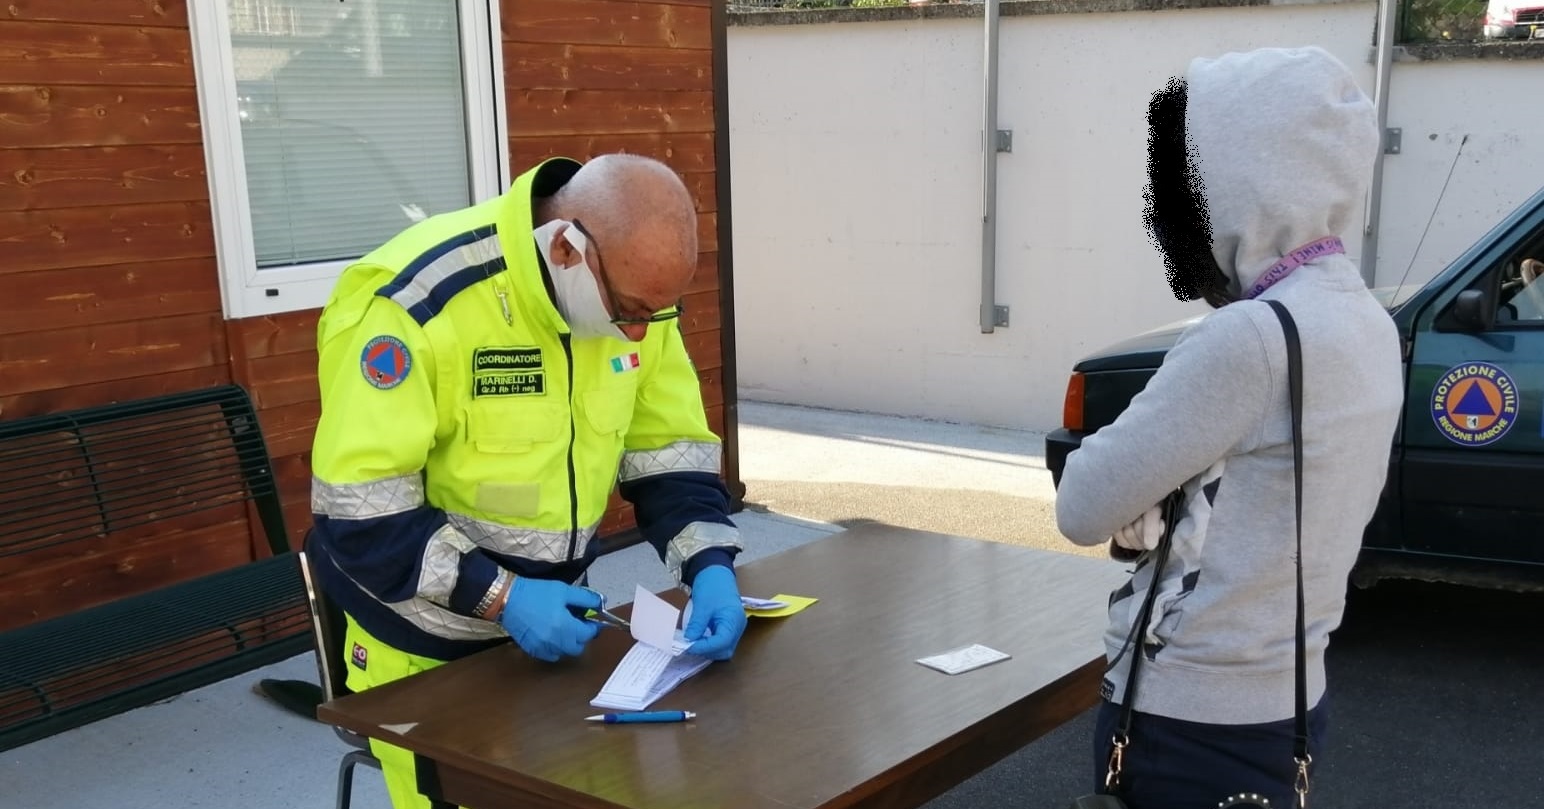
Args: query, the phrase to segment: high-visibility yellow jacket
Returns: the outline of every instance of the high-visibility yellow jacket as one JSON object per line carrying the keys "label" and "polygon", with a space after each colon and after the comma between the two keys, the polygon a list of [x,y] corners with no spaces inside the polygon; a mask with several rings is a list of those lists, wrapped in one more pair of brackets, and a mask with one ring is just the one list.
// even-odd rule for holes
{"label": "high-visibility yellow jacket", "polygon": [[532,232],[532,198],[554,194],[580,167],[573,161],[554,158],[524,174],[501,198],[418,222],[344,271],[318,323],[321,412],[312,453],[314,530],[308,543],[322,587],[372,635],[406,652],[449,660],[508,639],[500,625],[479,618],[512,574],[576,581],[596,556],[596,531],[614,486],[633,504],[639,527],[678,581],[686,583],[707,563],[731,564],[741,546],[719,471],[722,444],[707,425],[698,382],[675,319],[654,323],[639,343],[606,338],[573,339],[549,295]]}

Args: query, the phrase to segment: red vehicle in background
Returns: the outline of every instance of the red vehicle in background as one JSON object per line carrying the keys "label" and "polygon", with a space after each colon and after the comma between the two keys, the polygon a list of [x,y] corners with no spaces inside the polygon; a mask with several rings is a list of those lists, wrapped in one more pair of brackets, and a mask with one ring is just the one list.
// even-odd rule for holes
{"label": "red vehicle in background", "polygon": [[1483,27],[1483,36],[1488,39],[1521,39],[1544,38],[1544,0],[1489,0]]}

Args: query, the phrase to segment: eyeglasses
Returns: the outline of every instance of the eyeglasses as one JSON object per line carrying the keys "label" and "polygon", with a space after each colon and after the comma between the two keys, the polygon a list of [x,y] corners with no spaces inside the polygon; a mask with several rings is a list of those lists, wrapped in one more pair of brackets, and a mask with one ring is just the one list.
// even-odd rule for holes
{"label": "eyeglasses", "polygon": [[684,314],[684,303],[678,301],[674,306],[646,317],[638,318],[612,318],[610,322],[615,325],[646,324],[661,322],[679,318]]}
{"label": "eyeglasses", "polygon": [[[585,236],[595,251],[597,260],[594,266],[596,275],[602,289],[605,293],[611,312],[616,313],[622,311],[603,268],[604,260],[597,242],[591,233],[583,226],[579,220],[575,218],[572,225]],[[613,316],[610,321],[613,325],[643,325],[676,319],[684,315],[684,302],[678,300],[674,306],[645,317],[627,317]]]}

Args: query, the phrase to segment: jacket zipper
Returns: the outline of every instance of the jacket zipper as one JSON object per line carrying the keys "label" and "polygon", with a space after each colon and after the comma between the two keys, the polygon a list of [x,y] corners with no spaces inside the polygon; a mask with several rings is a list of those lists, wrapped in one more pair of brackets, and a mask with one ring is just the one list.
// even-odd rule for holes
{"label": "jacket zipper", "polygon": [[512,314],[509,306],[507,294],[503,284],[501,275],[495,275],[493,282],[493,286],[494,292],[498,299],[502,315],[507,325],[512,325]]}
{"label": "jacket zipper", "polygon": [[570,433],[567,454],[567,467],[570,503],[571,525],[567,560],[572,561],[575,557],[577,541],[578,515],[576,471],[574,461],[574,447],[576,436],[575,425],[573,413],[574,403],[573,387],[574,383],[573,358],[571,347],[571,334],[559,334],[565,353],[568,387],[568,406]]}
{"label": "jacket zipper", "polygon": [[[570,432],[566,456],[570,510],[570,533],[567,560],[572,561],[575,557],[577,544],[578,522],[577,483],[574,459],[574,449],[576,438],[576,427],[573,415],[573,386],[574,380],[571,335],[561,333],[560,338],[564,350],[568,385],[568,407]],[[501,312],[507,325],[512,325],[512,315],[508,301],[507,292],[504,288],[502,276],[495,276],[493,287],[500,304]]]}

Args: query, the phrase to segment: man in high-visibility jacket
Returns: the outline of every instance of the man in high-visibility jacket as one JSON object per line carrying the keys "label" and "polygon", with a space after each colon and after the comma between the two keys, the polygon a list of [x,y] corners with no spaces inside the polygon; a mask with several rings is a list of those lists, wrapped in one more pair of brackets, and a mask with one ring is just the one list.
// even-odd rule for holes
{"label": "man in high-visibility jacket", "polygon": [[[732,568],[741,544],[719,476],[721,441],[708,427],[697,378],[679,330],[680,302],[697,262],[696,216],[690,195],[677,175],[656,160],[609,154],[584,163],[552,158],[520,176],[508,192],[490,201],[418,222],[345,270],[317,325],[322,409],[312,454],[314,527],[308,545],[320,586],[345,610],[349,689],[364,690],[512,639],[528,654],[546,661],[579,654],[600,629],[582,615],[602,605],[596,592],[576,585],[597,554],[596,532],[614,486],[634,505],[638,527],[691,599],[690,653],[721,660],[730,658],[747,623]],[[417,790],[411,754],[373,742],[397,809],[429,805]]]}

